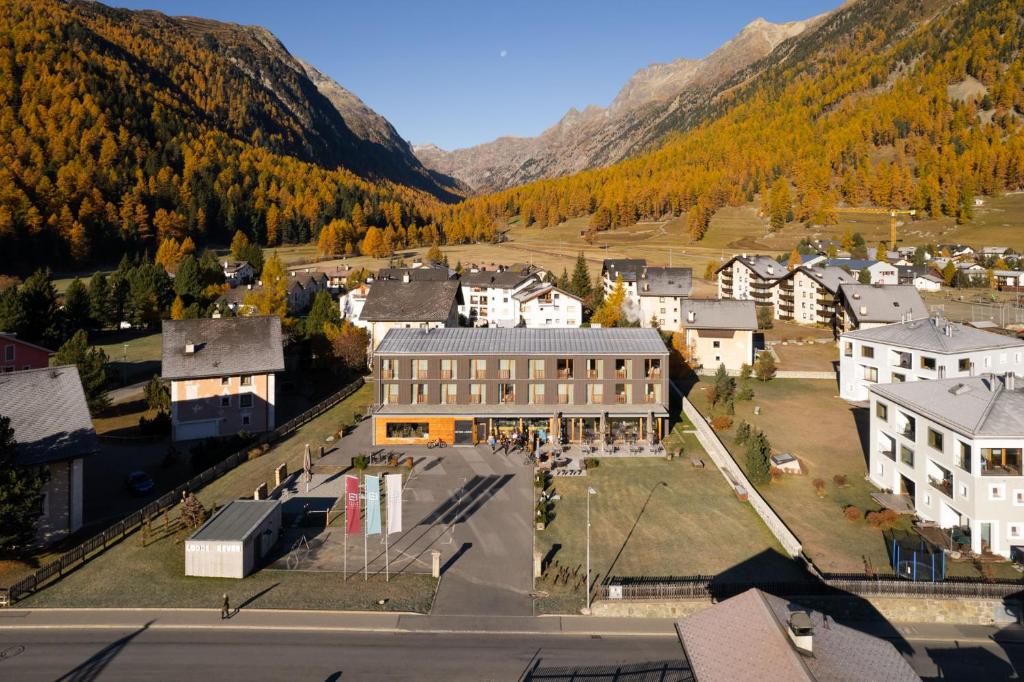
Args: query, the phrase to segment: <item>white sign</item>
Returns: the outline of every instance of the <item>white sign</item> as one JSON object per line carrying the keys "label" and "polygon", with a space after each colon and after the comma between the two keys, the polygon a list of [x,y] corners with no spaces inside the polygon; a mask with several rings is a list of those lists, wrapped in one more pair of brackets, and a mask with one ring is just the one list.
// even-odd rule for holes
{"label": "white sign", "polygon": [[622,585],[609,585],[609,599],[622,599]]}

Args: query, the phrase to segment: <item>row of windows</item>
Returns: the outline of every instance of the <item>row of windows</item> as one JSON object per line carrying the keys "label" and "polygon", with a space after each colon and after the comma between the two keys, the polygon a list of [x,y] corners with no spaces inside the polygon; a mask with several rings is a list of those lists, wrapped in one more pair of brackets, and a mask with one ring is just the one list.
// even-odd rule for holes
{"label": "row of windows", "polygon": [[[240,408],[251,408],[253,405],[253,393],[242,393],[238,395]],[[231,396],[224,395],[220,397],[220,405],[223,407],[231,407]]]}
{"label": "row of windows", "polygon": [[[605,378],[605,363],[599,359],[591,358],[579,363],[574,358],[558,358],[555,364],[555,372],[553,376],[546,376],[546,361],[542,359],[528,359],[527,379],[572,379],[576,378],[601,379]],[[626,379],[633,379],[633,362],[625,358],[615,359],[612,371],[615,378]],[[440,359],[440,379],[459,379],[459,362],[454,359]],[[469,362],[469,378],[481,379],[488,378],[488,360],[475,358]],[[517,379],[517,362],[511,359],[499,359],[498,364],[498,378],[507,379]],[[392,358],[381,358],[382,379],[399,379],[399,361]],[[420,379],[430,379],[428,359],[413,359],[411,363],[411,378]],[[653,358],[644,360],[644,376],[648,378],[660,378],[662,367],[661,359]]]}
{"label": "row of windows", "polygon": [[[253,375],[242,375],[240,378],[240,385],[245,386],[253,386]],[[229,385],[231,377],[221,377],[221,385]]]}
{"label": "row of windows", "polygon": [[[911,353],[893,350],[897,356],[892,363],[907,369],[912,369]],[[934,357],[921,355],[918,362],[919,369],[930,371],[935,371],[937,367],[937,359]],[[959,372],[967,372],[971,370],[973,362],[969,357],[957,358],[957,367]],[[861,358],[875,359],[875,347],[861,344],[860,353]],[[844,344],[844,357],[853,357],[853,342],[847,340]],[[1005,364],[1010,361],[1007,353],[1001,353],[999,357],[999,364]],[[1024,359],[1024,354],[1018,352],[1014,354],[1014,362],[1020,364]],[[985,356],[983,360],[985,367],[991,367],[993,360],[992,356]]]}
{"label": "row of windows", "polygon": [[[529,384],[526,390],[528,404],[575,404],[573,384],[558,384],[552,395],[556,397],[555,401],[548,401],[545,384]],[[516,388],[514,384],[501,383],[496,386],[496,398],[498,404],[516,404]],[[441,383],[438,391],[440,404],[458,404],[458,385],[453,383]],[[417,383],[409,387],[411,403],[429,403],[431,393],[429,384]],[[629,404],[633,403],[633,386],[628,384],[616,384],[612,393],[615,403]],[[396,404],[400,402],[401,393],[400,384],[383,384],[381,398],[382,404]],[[604,384],[591,384],[587,386],[586,404],[605,404]],[[470,384],[469,404],[487,404],[487,384]],[[661,402],[661,384],[648,384],[645,389],[642,398],[644,402]]]}

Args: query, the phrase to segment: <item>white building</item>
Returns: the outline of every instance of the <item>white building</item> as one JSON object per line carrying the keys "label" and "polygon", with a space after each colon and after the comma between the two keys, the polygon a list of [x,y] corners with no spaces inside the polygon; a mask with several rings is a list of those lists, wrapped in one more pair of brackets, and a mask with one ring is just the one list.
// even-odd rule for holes
{"label": "white building", "polygon": [[837,267],[801,266],[786,273],[778,280],[774,290],[773,302],[775,319],[788,320],[801,324],[833,327],[838,321],[837,311],[839,287],[844,284],[856,283],[856,279],[844,270]]}
{"label": "white building", "polygon": [[253,281],[255,277],[255,272],[252,266],[246,261],[230,261],[226,260],[221,263],[226,283],[233,288],[239,285],[247,284]]}
{"label": "white building", "polygon": [[918,291],[933,292],[940,292],[944,282],[941,277],[931,273],[926,273],[915,276],[913,280],[913,285]]}
{"label": "white building", "polygon": [[618,278],[621,277],[626,291],[627,301],[637,303],[637,284],[641,273],[646,266],[646,261],[642,259],[605,259],[602,265],[602,282],[606,296],[611,293]]}
{"label": "white building", "polygon": [[690,268],[644,267],[638,278],[635,304],[641,327],[650,327],[652,319],[656,320],[659,328],[669,331],[677,331],[681,328],[682,318],[682,307],[692,291],[692,272]]}
{"label": "white building", "polygon": [[958,528],[968,533],[972,551],[1010,556],[1012,547],[1024,545],[1024,479],[1021,460],[1024,447],[1024,391],[1017,388],[1015,375],[1011,373],[1000,376],[990,374],[933,381],[871,386],[870,396],[869,479],[880,488],[909,496],[919,517],[945,528]]}
{"label": "white building", "polygon": [[341,318],[356,326],[363,328],[367,328],[368,324],[361,319],[362,308],[365,304],[372,280],[371,280],[351,290],[345,290],[343,289],[339,297],[339,310]]}
{"label": "white building", "polygon": [[739,301],[728,299],[689,299],[684,302],[681,326],[684,331],[690,367],[715,370],[722,364],[730,371],[739,371],[744,364],[752,365],[754,357],[754,345],[753,336],[757,329],[756,305],[751,301]]}
{"label": "white building", "polygon": [[459,307],[459,314],[467,326],[511,328],[518,325],[520,320],[519,302],[514,294],[540,283],[540,278],[530,272],[506,270],[489,271],[485,270],[477,270],[464,273],[460,279],[463,303]]}
{"label": "white building", "polygon": [[581,299],[550,284],[536,282],[518,290],[512,297],[518,306],[518,325],[530,328],[566,328],[581,327],[583,312],[583,303]]}
{"label": "white building", "polygon": [[908,320],[924,318],[928,316],[927,309],[916,288],[908,285],[893,285],[861,284],[841,284],[839,294],[842,313],[842,331],[851,331],[855,329],[865,329]]}
{"label": "white building", "polygon": [[1024,372],[1024,341],[1011,337],[984,331],[938,318],[926,318],[844,333],[840,338],[840,396],[847,401],[867,401],[869,389],[874,385],[972,376],[984,373]]}
{"label": "white building", "polygon": [[732,258],[717,270],[718,282],[718,297],[739,300],[753,300],[756,304],[766,306],[775,306],[777,299],[775,286],[780,279],[787,275],[787,267],[768,256],[758,255],[748,256],[744,254]]}
{"label": "white building", "polygon": [[449,279],[416,281],[405,275],[399,280],[388,279],[373,281],[360,314],[360,319],[369,333],[370,350],[374,351],[389,331],[394,328],[410,328],[429,329],[459,326],[458,306],[461,302],[461,289],[458,281]]}

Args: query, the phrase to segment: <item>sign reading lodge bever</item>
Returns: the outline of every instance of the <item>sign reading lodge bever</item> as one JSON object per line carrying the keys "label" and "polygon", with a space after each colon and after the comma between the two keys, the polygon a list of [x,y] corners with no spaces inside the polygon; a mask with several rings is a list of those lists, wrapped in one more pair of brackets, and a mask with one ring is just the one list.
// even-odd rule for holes
{"label": "sign reading lodge bever", "polygon": [[188,542],[186,545],[186,551],[191,552],[210,552],[212,546],[212,551],[223,553],[241,553],[241,546],[237,544],[214,544],[202,542]]}

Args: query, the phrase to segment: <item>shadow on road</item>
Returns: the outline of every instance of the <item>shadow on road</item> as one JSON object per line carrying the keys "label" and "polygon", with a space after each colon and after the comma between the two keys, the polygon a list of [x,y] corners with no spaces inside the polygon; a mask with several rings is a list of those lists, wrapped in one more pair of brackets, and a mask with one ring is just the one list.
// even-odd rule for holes
{"label": "shadow on road", "polygon": [[59,678],[57,682],[91,682],[98,679],[107,667],[133,639],[150,627],[154,621],[150,621],[141,628],[113,642],[105,647],[75,668]]}

